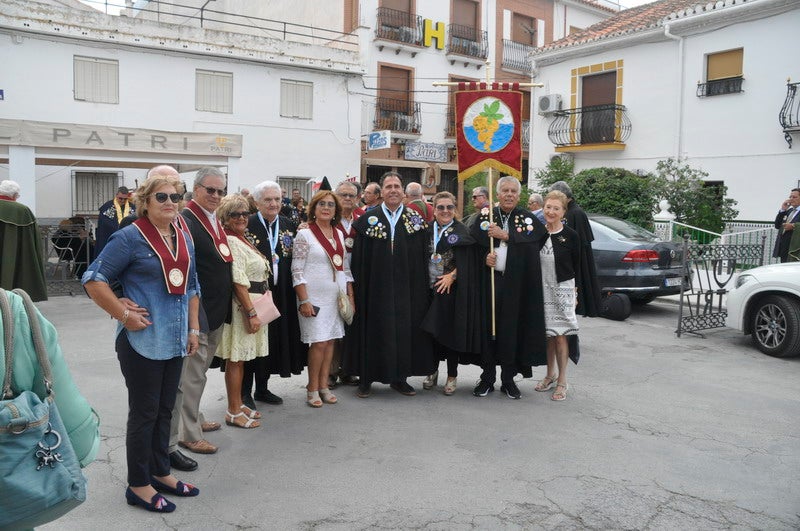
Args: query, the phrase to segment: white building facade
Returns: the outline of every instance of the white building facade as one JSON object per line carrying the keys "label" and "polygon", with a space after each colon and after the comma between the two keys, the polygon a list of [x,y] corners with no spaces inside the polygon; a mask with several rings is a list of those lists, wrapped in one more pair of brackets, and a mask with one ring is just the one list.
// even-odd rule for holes
{"label": "white building facade", "polygon": [[22,185],[22,199],[39,217],[58,218],[96,213],[96,207],[112,197],[118,185],[133,187],[142,181],[148,168],[158,164],[174,164],[189,182],[198,166],[217,165],[228,174],[230,191],[252,186],[266,179],[281,180],[286,187],[303,187],[306,182],[327,176],[333,183],[359,171],[361,106],[358,91],[364,71],[360,61],[357,42],[341,37],[306,35],[303,42],[119,16],[28,1],[10,0],[0,3],[0,62],[3,66],[0,106],[0,179],[14,179]]}
{"label": "white building facade", "polygon": [[793,35],[800,26],[800,3],[790,0],[728,0],[695,6],[689,0],[677,12],[664,12],[664,6],[675,8],[676,2],[658,2],[630,10],[533,54],[536,81],[546,86],[536,90],[535,97],[550,96],[545,102],[561,98],[561,112],[546,112],[533,121],[531,169],[543,168],[554,155],[573,157],[576,171],[600,166],[619,167],[642,172],[653,172],[657,162],[671,156],[709,173],[707,180],[728,186],[728,196],[738,200],[739,220],[771,220],[791,189],[800,185],[800,150],[790,148],[778,119],[787,97],[787,78],[800,79],[800,63],[780,36]]}

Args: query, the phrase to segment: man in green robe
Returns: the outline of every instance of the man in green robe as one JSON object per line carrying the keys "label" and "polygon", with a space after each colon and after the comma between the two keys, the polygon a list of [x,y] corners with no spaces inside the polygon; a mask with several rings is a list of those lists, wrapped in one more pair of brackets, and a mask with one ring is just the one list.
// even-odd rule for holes
{"label": "man in green robe", "polygon": [[47,299],[42,248],[42,244],[35,216],[27,206],[17,202],[20,188],[15,181],[5,180],[0,183],[0,256],[0,287],[7,290],[18,288],[25,290],[35,302]]}

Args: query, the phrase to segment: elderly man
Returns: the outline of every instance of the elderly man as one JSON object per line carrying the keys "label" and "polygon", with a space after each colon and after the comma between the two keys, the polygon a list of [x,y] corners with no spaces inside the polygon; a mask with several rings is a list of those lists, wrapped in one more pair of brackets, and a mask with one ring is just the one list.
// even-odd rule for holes
{"label": "elderly man", "polygon": [[6,290],[20,288],[26,291],[34,301],[46,300],[47,296],[41,240],[36,219],[32,212],[27,206],[17,202],[20,195],[20,185],[13,180],[3,180],[0,184],[0,251],[2,255],[0,262],[0,287]]}
{"label": "elderly man", "polygon": [[365,188],[364,187],[363,199],[365,207],[364,210],[367,211],[371,210],[379,206],[382,200],[381,195],[381,187],[378,183],[372,182],[367,184]]}
{"label": "elderly man", "polygon": [[372,382],[389,383],[394,390],[409,396],[416,394],[415,389],[405,381],[411,376],[427,376],[434,371],[438,362],[434,356],[430,337],[419,328],[427,309],[429,296],[425,229],[427,225],[420,215],[404,207],[402,180],[397,172],[387,172],[381,179],[381,187],[384,203],[369,211],[355,221],[353,225],[357,234],[353,251],[351,267],[355,281],[356,313],[353,325],[353,348],[345,353],[345,372],[360,375],[358,397],[365,398],[370,395]]}
{"label": "elderly man", "polygon": [[541,195],[537,193],[533,193],[529,196],[528,203],[528,209],[538,218],[540,222],[544,223],[543,204],[543,199]]}
{"label": "elderly man", "polygon": [[565,217],[567,225],[578,233],[581,247],[579,271],[576,271],[576,286],[578,290],[578,305],[576,309],[577,313],[589,317],[599,316],[601,300],[600,288],[597,281],[596,266],[594,261],[591,243],[594,239],[593,232],[586,214],[573,198],[571,187],[565,181],[558,181],[550,186],[549,191],[556,190],[563,192],[569,200],[568,208]]}
{"label": "elderly man", "polygon": [[406,205],[407,207],[416,211],[429,223],[433,220],[433,207],[425,201],[422,186],[418,183],[409,183],[406,187],[405,191],[406,197]]}
{"label": "elderly man", "polygon": [[[490,276],[494,275],[496,336],[483,356],[481,377],[472,394],[483,397],[494,390],[497,364],[501,367],[501,389],[509,398],[519,399],[521,394],[513,378],[520,369],[527,372],[532,365],[546,364],[546,346],[542,282],[539,250],[547,234],[545,227],[528,211],[518,207],[521,185],[515,177],[505,176],[497,181],[498,207],[494,207],[493,223],[489,223],[488,208],[481,212],[471,228],[472,235],[484,249],[486,265],[484,282],[487,320],[491,318]],[[489,238],[494,238],[494,251],[489,253]],[[491,331],[491,322],[486,328]]]}
{"label": "elderly man", "polygon": [[779,258],[782,263],[788,261],[789,256],[790,243],[794,234],[795,224],[800,221],[800,188],[795,188],[790,191],[789,198],[783,201],[774,222],[775,228],[780,230],[774,248],[773,256]]}
{"label": "elderly man", "polygon": [[222,327],[230,309],[232,297],[232,257],[222,225],[217,218],[215,212],[226,192],[226,177],[218,168],[202,167],[195,175],[193,197],[181,214],[194,242],[197,272],[201,290],[199,350],[195,355],[184,359],[184,364],[172,421],[170,447],[170,458],[171,466],[180,470],[194,470],[198,464],[184,455],[175,447],[175,443],[195,453],[208,454],[217,452],[218,448],[203,438],[203,432],[218,430],[221,424],[214,422],[206,422],[200,410],[200,402],[207,380],[207,371],[217,349],[222,333]]}
{"label": "elderly man", "polygon": [[100,207],[95,235],[95,247],[94,245],[95,256],[99,255],[111,235],[120,228],[120,222],[126,217],[135,213],[135,207],[131,198],[130,190],[125,186],[120,186],[117,191],[115,198],[105,203]]}
{"label": "elderly man", "polygon": [[[256,247],[264,256],[269,258],[271,268],[268,280],[273,299],[282,316],[268,324],[268,337],[269,353],[267,357],[259,357],[246,363],[242,389],[244,404],[253,404],[253,400],[274,405],[282,404],[283,400],[268,389],[269,378],[273,373],[285,378],[302,372],[307,352],[307,346],[301,343],[296,299],[291,276],[292,244],[298,226],[289,218],[279,214],[281,207],[281,186],[274,181],[265,181],[254,187],[253,196],[259,211],[248,219],[248,231]],[[254,380],[256,390],[250,396]]]}
{"label": "elderly man", "polygon": [[468,227],[470,227],[480,215],[483,209],[489,206],[488,196],[490,191],[484,186],[480,186],[473,188],[471,196],[472,205],[474,210],[473,213],[464,220],[464,224]]}

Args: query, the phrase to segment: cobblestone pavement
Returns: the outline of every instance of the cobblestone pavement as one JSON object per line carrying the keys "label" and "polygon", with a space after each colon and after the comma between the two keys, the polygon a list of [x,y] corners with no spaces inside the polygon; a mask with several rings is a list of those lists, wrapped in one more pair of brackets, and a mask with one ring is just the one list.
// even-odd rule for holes
{"label": "cobblestone pavement", "polygon": [[[800,529],[800,359],[778,360],[759,354],[745,337],[727,328],[708,332],[705,339],[692,336],[676,338],[677,306],[655,303],[639,309],[626,322],[581,319],[582,361],[569,367],[570,394],[564,403],[550,402],[548,393],[534,393],[532,379],[519,382],[524,398],[514,402],[497,391],[482,399],[470,395],[480,370],[462,366],[456,395],[421,390],[421,378],[410,379],[419,395],[407,398],[379,384],[369,399],[356,399],[353,387],[338,388],[339,404],[315,410],[304,405],[304,376],[272,380],[270,388],[285,399],[284,405],[264,407],[263,427],[251,431],[225,427],[207,437],[221,448],[215,456],[196,456],[201,468],[178,476],[201,487],[199,498],[177,499],[178,511],[161,517],[126,505],[122,496],[126,483],[124,436],[126,392],[113,349],[113,323],[85,297],[56,297],[38,306],[59,328],[63,350],[79,386],[101,416],[103,440],[98,460],[85,470],[90,481],[88,502],[45,529],[312,529],[316,530],[397,529]],[[225,405],[223,374],[212,370],[203,405],[208,418],[223,421]],[[545,373],[541,367],[533,372],[538,379]]]}

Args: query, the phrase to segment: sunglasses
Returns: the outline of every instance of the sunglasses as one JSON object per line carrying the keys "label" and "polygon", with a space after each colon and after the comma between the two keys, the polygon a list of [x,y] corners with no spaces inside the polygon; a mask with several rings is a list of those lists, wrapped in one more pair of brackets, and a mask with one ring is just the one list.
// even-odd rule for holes
{"label": "sunglasses", "polygon": [[336,203],[332,201],[319,201],[317,204],[318,206],[323,207],[335,208],[336,207]]}
{"label": "sunglasses", "polygon": [[482,197],[486,197],[483,195],[474,195],[473,194],[472,199],[476,199]]}
{"label": "sunglasses", "polygon": [[247,218],[251,214],[247,211],[241,211],[239,212],[233,212],[229,213],[229,217],[232,219]]}
{"label": "sunglasses", "polygon": [[356,194],[348,193],[338,193],[337,195],[340,197],[348,199],[352,199],[356,197]]}
{"label": "sunglasses", "polygon": [[451,211],[455,210],[455,205],[451,204],[446,205],[438,204],[440,205],[436,205],[436,210],[441,211]]}
{"label": "sunglasses", "polygon": [[197,186],[199,186],[205,189],[209,195],[213,195],[215,194],[223,198],[226,194],[226,190],[224,189],[219,189],[212,187],[208,187],[201,184]]}
{"label": "sunglasses", "polygon": [[158,192],[154,194],[155,200],[159,203],[164,203],[167,201],[168,197],[172,203],[177,204],[182,198],[182,194],[176,193],[169,194],[162,192]]}

